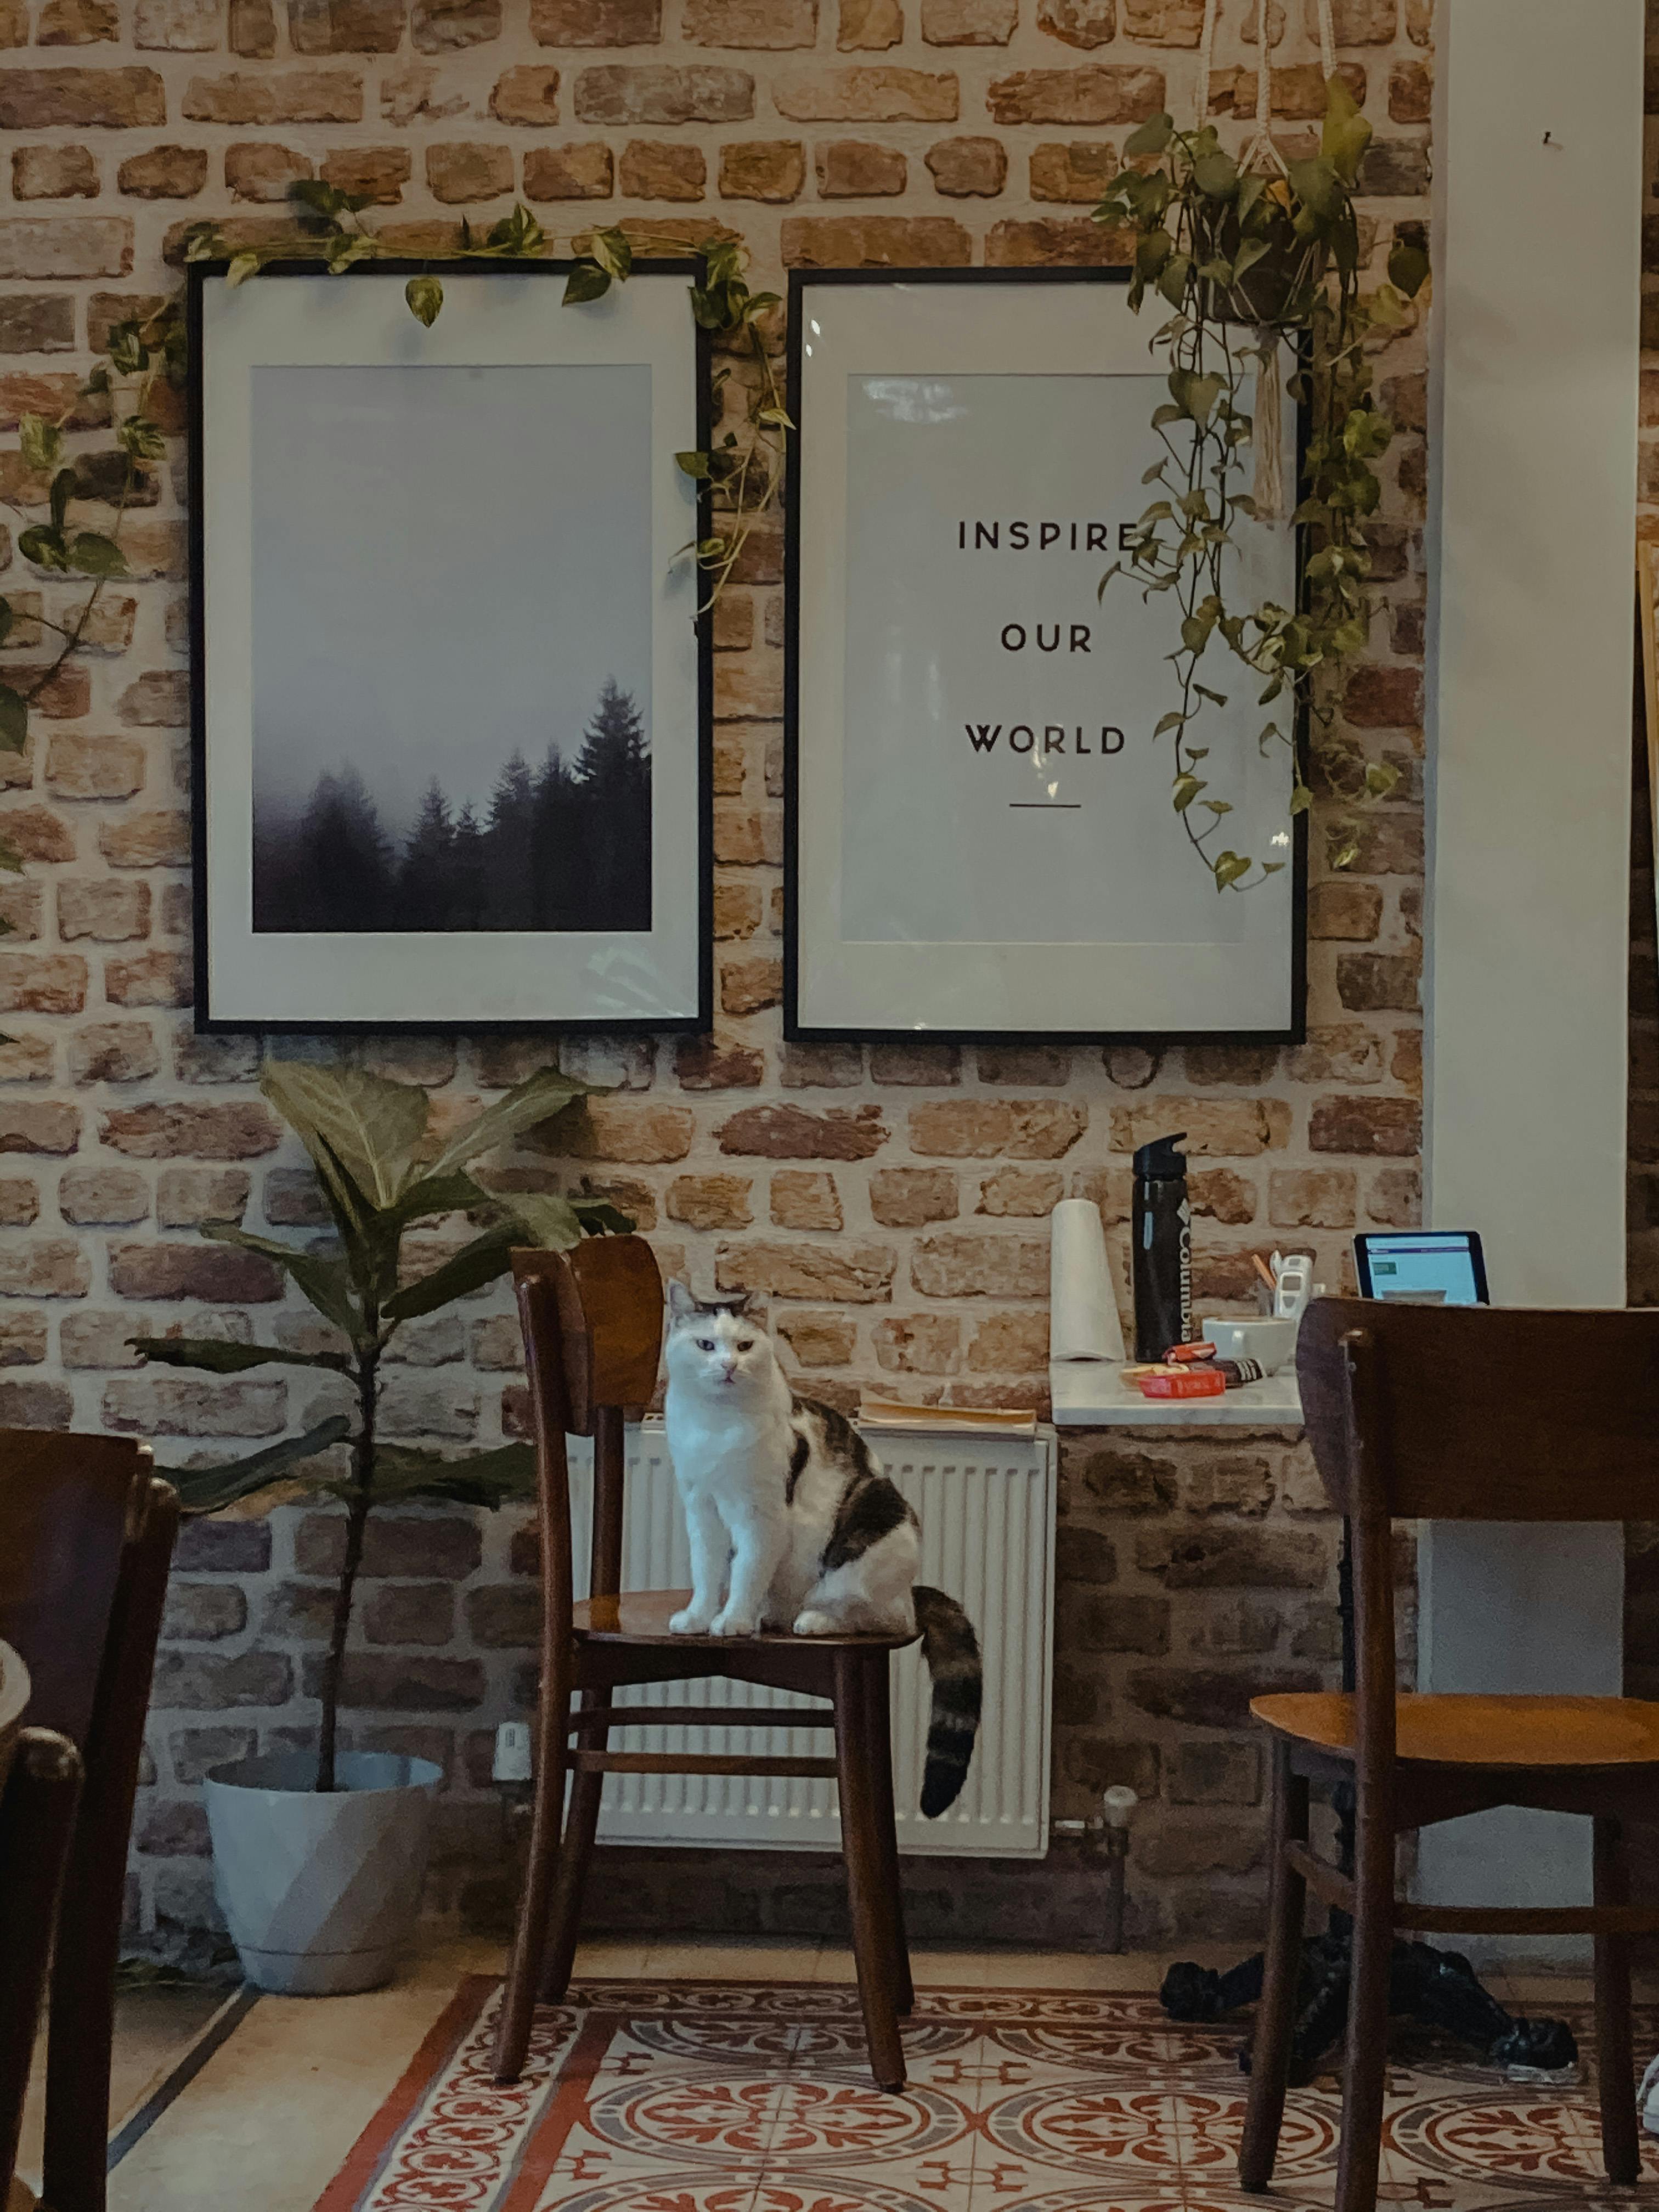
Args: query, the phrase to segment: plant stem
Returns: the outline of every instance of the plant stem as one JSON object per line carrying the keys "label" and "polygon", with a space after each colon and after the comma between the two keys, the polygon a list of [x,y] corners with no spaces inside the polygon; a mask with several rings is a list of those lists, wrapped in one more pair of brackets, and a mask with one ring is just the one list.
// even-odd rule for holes
{"label": "plant stem", "polygon": [[376,1341],[359,1355],[356,1376],[359,1406],[359,1426],[353,1449],[353,1489],[349,1506],[344,1554],[335,1601],[329,1649],[323,1678],[316,1790],[323,1794],[335,1790],[338,1709],[356,1583],[362,1564],[367,1524],[372,1504],[375,1470],[375,1425],[378,1367],[381,1349]]}

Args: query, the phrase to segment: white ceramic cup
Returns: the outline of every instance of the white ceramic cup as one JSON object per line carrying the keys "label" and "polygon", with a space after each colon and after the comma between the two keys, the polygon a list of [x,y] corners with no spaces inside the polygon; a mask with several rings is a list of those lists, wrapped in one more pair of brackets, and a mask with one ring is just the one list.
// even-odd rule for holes
{"label": "white ceramic cup", "polygon": [[1199,1337],[1212,1345],[1218,1357],[1231,1360],[1249,1359],[1259,1363],[1265,1376],[1275,1374],[1294,1352],[1299,1324],[1295,1319],[1266,1318],[1237,1320],[1215,1316],[1200,1321]]}

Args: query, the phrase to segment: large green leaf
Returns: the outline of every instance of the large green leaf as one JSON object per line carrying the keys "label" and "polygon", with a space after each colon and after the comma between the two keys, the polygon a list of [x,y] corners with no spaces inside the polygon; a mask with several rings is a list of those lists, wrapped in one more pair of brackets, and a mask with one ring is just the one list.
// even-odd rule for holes
{"label": "large green leaf", "polygon": [[497,1211],[501,1202],[469,1175],[459,1172],[425,1176],[407,1188],[388,1216],[401,1227],[420,1219],[459,1212]]}
{"label": "large green leaf", "polygon": [[556,1194],[541,1193],[514,1193],[499,1201],[515,1225],[521,1226],[536,1245],[556,1250],[568,1249],[580,1243],[584,1233],[582,1218],[569,1200]]}
{"label": "large green leaf", "polygon": [[344,1354],[328,1352],[301,1352],[276,1347],[210,1340],[143,1337],[129,1338],[128,1344],[148,1359],[161,1364],[201,1369],[221,1374],[235,1374],[270,1363],[327,1370],[351,1374],[352,1364]]}
{"label": "large green leaf", "polygon": [[287,1271],[309,1303],[356,1341],[364,1335],[364,1318],[352,1299],[349,1272],[344,1261],[298,1249],[225,1224],[204,1224],[201,1233],[211,1239],[236,1245],[269,1257]]}
{"label": "large green leaf", "polygon": [[383,1306],[384,1318],[395,1323],[433,1312],[494,1279],[508,1268],[514,1237],[511,1222],[500,1222],[471,1242],[434,1270],[396,1292]]}
{"label": "large green leaf", "polygon": [[345,1415],[333,1414],[298,1437],[286,1438],[238,1461],[204,1468],[165,1470],[168,1480],[179,1492],[184,1512],[195,1516],[217,1511],[283,1479],[292,1467],[349,1437],[351,1423]]}
{"label": "large green leaf", "polygon": [[524,1130],[552,1117],[578,1096],[589,1094],[597,1087],[545,1068],[518,1084],[448,1139],[426,1171],[432,1176],[442,1176],[500,1146]]}
{"label": "large green leaf", "polygon": [[322,1167],[317,1140],[323,1139],[377,1206],[391,1206],[415,1171],[415,1156],[428,1127],[428,1094],[418,1086],[401,1084],[354,1068],[325,1068],[299,1062],[272,1061],[264,1068],[260,1083],[265,1096],[295,1131]]}
{"label": "large green leaf", "polygon": [[379,1501],[426,1498],[495,1508],[508,1498],[534,1497],[536,1490],[536,1455],[529,1444],[516,1443],[453,1460],[405,1446],[381,1445],[376,1452],[375,1497]]}

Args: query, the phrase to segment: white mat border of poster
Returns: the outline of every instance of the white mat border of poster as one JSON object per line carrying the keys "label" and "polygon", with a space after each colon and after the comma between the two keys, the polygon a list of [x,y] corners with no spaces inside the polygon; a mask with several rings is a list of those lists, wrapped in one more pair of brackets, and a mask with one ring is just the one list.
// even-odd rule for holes
{"label": "white mat border of poster", "polygon": [[[839,924],[842,805],[841,756],[846,527],[845,411],[814,404],[809,379],[848,373],[845,332],[809,304],[814,293],[828,307],[879,295],[887,320],[877,337],[867,313],[851,333],[862,373],[1146,374],[1160,369],[1149,343],[1163,319],[1161,302],[1128,310],[1126,269],[958,269],[792,270],[789,281],[789,390],[793,437],[787,500],[785,1036],[793,1041],[852,1041],[883,1035],[927,1035],[943,1041],[1018,1042],[1024,1039],[1300,1042],[1305,1038],[1307,819],[1297,816],[1285,875],[1238,896],[1255,902],[1239,945],[864,941],[843,938]],[[1051,292],[1048,319],[993,312],[999,285]],[[1281,599],[1295,589],[1291,532],[1285,529]],[[1286,398],[1285,451],[1298,452],[1296,408]],[[811,330],[812,371],[803,357]]]}

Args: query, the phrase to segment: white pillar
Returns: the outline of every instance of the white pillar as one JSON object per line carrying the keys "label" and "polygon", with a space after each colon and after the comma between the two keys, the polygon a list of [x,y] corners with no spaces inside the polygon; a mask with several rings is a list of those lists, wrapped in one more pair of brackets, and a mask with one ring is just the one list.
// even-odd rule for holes
{"label": "white pillar", "polygon": [[[1430,400],[1429,885],[1426,960],[1425,1218],[1481,1231],[1496,1304],[1620,1306],[1624,1302],[1626,944],[1643,87],[1643,0],[1442,0],[1436,14],[1435,204]],[[1607,1524],[1545,1530],[1438,1522],[1423,1530],[1419,1678],[1425,1689],[1616,1692],[1621,1683],[1622,1531]],[[1419,1890],[1437,1903],[1580,1901],[1588,1897],[1588,1824],[1551,1815],[1496,1813],[1425,1832]]]}

